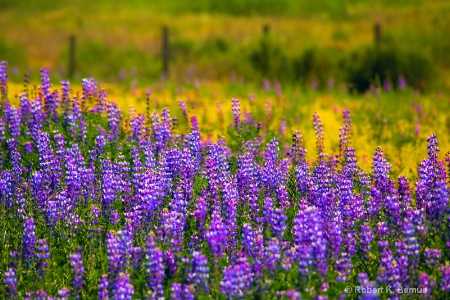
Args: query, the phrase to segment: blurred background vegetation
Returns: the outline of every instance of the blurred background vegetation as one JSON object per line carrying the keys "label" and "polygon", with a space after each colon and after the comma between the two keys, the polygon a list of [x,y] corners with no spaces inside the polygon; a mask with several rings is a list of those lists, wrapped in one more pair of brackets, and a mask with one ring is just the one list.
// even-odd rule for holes
{"label": "blurred background vegetation", "polygon": [[[170,58],[168,78],[175,81],[192,82],[197,78],[202,79],[261,82],[266,79],[273,82],[324,88],[338,84],[360,93],[382,84],[394,88],[405,83],[420,91],[450,90],[450,40],[447,35],[450,24],[450,1],[401,0],[397,1],[327,0],[316,1],[268,0],[239,0],[217,1],[213,0],[113,1],[102,0],[92,1],[81,0],[55,1],[0,0],[0,60],[9,60],[11,80],[21,81],[25,72],[38,79],[40,67],[50,68],[53,77],[64,78],[68,77],[69,53],[69,35],[76,37],[74,78],[92,76],[104,82],[146,83],[160,80],[162,72],[162,26],[168,26]],[[377,22],[381,27],[380,41],[375,43],[374,26]]]}

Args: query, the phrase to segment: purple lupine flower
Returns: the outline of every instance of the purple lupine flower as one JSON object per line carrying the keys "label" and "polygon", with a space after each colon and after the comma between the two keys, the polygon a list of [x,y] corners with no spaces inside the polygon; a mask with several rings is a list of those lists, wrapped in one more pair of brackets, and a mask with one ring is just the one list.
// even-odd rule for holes
{"label": "purple lupine flower", "polygon": [[142,262],[142,248],[140,247],[132,247],[130,250],[130,265],[137,273]]}
{"label": "purple lupine flower", "polygon": [[107,110],[108,114],[109,137],[111,141],[117,141],[118,137],[119,137],[120,127],[120,122],[122,118],[122,113],[121,111],[115,103],[110,103],[108,106]]}
{"label": "purple lupine flower", "polygon": [[419,262],[418,257],[419,259],[419,251],[420,247],[416,237],[415,230],[414,226],[410,220],[406,219],[403,228],[403,232],[405,237],[406,253],[408,261],[408,266],[409,282],[410,286],[413,286],[417,277],[416,274]]}
{"label": "purple lupine flower", "polygon": [[109,300],[109,289],[108,291],[109,284],[108,279],[108,275],[102,275],[99,282],[98,287],[98,299],[101,300]]}
{"label": "purple lupine flower", "polygon": [[45,239],[39,239],[37,243],[37,250],[38,264],[37,268],[39,272],[41,279],[44,277],[45,271],[48,267],[49,265],[48,260],[50,257],[49,248],[47,244],[47,240]]}
{"label": "purple lupine flower", "polygon": [[82,87],[83,93],[82,97],[84,102],[85,102],[91,97],[95,97],[97,94],[97,84],[93,77],[89,78],[86,78],[82,79]]}
{"label": "purple lupine flower", "polygon": [[371,244],[373,239],[373,234],[371,228],[370,228],[368,223],[366,222],[361,226],[360,231],[360,239],[359,243],[360,249],[364,254],[364,255],[367,259],[367,255],[371,248]]}
{"label": "purple lupine flower", "polygon": [[130,123],[131,133],[131,140],[138,142],[142,139],[145,130],[144,126],[145,122],[146,122],[145,117],[143,114],[139,114],[133,113],[131,117]]}
{"label": "purple lupine flower", "polygon": [[117,236],[118,248],[121,258],[120,263],[120,270],[124,270],[127,266],[128,260],[132,246],[133,234],[129,229],[129,228],[124,229],[126,230],[121,230],[117,232]]}
{"label": "purple lupine flower", "polygon": [[396,270],[395,266],[397,265],[390,249],[387,241],[379,241],[380,255],[380,263],[379,268],[377,274],[377,282],[383,284],[394,285],[397,277]]}
{"label": "purple lupine flower", "polygon": [[344,230],[350,229],[354,226],[355,222],[359,221],[363,216],[363,200],[361,195],[355,195],[353,192],[353,186],[352,181],[341,175],[338,180],[338,193],[340,210],[343,214],[343,224]]}
{"label": "purple lupine flower", "polygon": [[101,134],[97,136],[95,142],[95,146],[97,149],[97,154],[99,155],[103,154],[105,146],[106,146],[106,139],[104,135]]}
{"label": "purple lupine flower", "polygon": [[439,269],[442,273],[442,275],[440,285],[440,289],[443,291],[450,291],[450,265],[448,264],[444,265],[440,265]]}
{"label": "purple lupine flower", "polygon": [[[6,101],[7,97],[7,85],[8,77],[7,73],[8,63],[7,61],[1,61],[0,64],[0,92],[2,100],[3,101]],[[3,106],[3,102],[2,103]]]}
{"label": "purple lupine flower", "polygon": [[183,229],[185,224],[185,215],[176,211],[168,211],[165,209],[161,216],[161,227],[160,225],[161,230],[162,240],[167,246],[170,249],[177,253],[182,251],[182,245],[184,233]]}
{"label": "purple lupine flower", "polygon": [[437,160],[437,152],[439,152],[438,143],[434,134],[431,134],[427,140],[428,144],[428,158],[423,160],[420,164],[418,169],[419,173],[419,180],[416,184],[417,190],[416,189],[417,207],[420,208],[425,208],[427,217],[434,227],[439,228],[442,224],[448,202],[449,189],[446,183],[446,174],[444,162]]}
{"label": "purple lupine flower", "polygon": [[120,273],[117,277],[116,281],[114,283],[112,294],[112,298],[115,299],[132,300],[132,298],[134,294],[134,288],[130,281],[129,275],[126,273]]}
{"label": "purple lupine flower", "polygon": [[436,283],[434,278],[425,273],[421,273],[419,276],[419,284],[418,284],[422,299],[433,299],[432,290]]}
{"label": "purple lupine flower", "polygon": [[193,257],[192,262],[192,271],[188,275],[189,280],[195,285],[197,289],[202,290],[207,293],[209,292],[209,287],[208,283],[210,275],[209,276],[210,271],[208,266],[208,262],[207,257],[198,251],[194,251],[192,257]]}
{"label": "purple lupine flower", "polygon": [[24,146],[24,153],[29,155],[33,154],[33,143],[31,142],[25,142],[23,146]]}
{"label": "purple lupine flower", "polygon": [[38,134],[42,129],[42,121],[44,117],[42,111],[42,105],[41,100],[42,99],[38,98],[33,101],[32,106],[32,118],[33,119],[29,120],[28,126],[33,140],[38,136]]}
{"label": "purple lupine flower", "polygon": [[177,263],[175,255],[169,250],[168,250],[164,252],[164,263],[166,267],[167,275],[168,277],[172,277],[176,274],[178,266],[177,267]]}
{"label": "purple lupine flower", "polygon": [[10,254],[10,261],[8,266],[13,269],[17,269],[18,265],[18,264],[20,257],[19,253],[15,251],[11,251]]}
{"label": "purple lupine flower", "polygon": [[344,125],[345,126],[340,128],[340,144],[339,142],[340,147],[340,151],[341,157],[347,156],[347,150],[349,146],[351,139],[352,121],[351,119],[349,110],[343,110],[343,115]]}
{"label": "purple lupine flower", "polygon": [[336,270],[338,275],[337,282],[344,282],[348,281],[353,267],[351,259],[354,254],[355,250],[354,245],[355,242],[353,234],[350,230],[342,241],[343,248],[336,263]]}
{"label": "purple lupine flower", "polygon": [[388,92],[389,90],[390,92],[392,88],[391,86],[391,82],[387,79],[386,78],[383,82],[383,89]]}
{"label": "purple lupine flower", "polygon": [[262,275],[263,269],[263,257],[264,251],[263,253],[264,245],[264,238],[262,234],[262,227],[258,229],[254,245],[254,256],[252,256],[253,260],[253,270],[255,278],[260,279],[262,278],[263,274]]}
{"label": "purple lupine flower", "polygon": [[40,69],[41,81],[41,89],[44,96],[50,95],[50,90],[51,86],[49,74],[47,69],[46,68],[42,68]]}
{"label": "purple lupine flower", "polygon": [[386,238],[390,233],[390,230],[388,225],[384,222],[379,222],[377,225],[376,232],[380,240],[382,240]]}
{"label": "purple lupine flower", "polygon": [[186,120],[188,120],[188,115],[186,102],[183,100],[179,100],[178,103],[181,110]]}
{"label": "purple lupine flower", "polygon": [[6,140],[6,132],[5,123],[4,119],[0,118],[0,145],[4,144]]}
{"label": "purple lupine flower", "polygon": [[82,248],[78,248],[77,251],[69,256],[70,261],[70,265],[72,269],[73,277],[72,281],[73,293],[73,297],[77,299],[81,297],[81,291],[84,287],[83,282],[83,276],[85,272],[85,271],[82,259],[82,253],[81,255]]}
{"label": "purple lupine flower", "polygon": [[[114,176],[112,168],[111,161],[107,160],[102,160],[103,167],[102,170],[102,211],[107,215],[112,209],[112,205],[116,197],[115,192]],[[111,214],[112,216],[112,211]]]}
{"label": "purple lupine flower", "polygon": [[400,75],[398,78],[398,88],[401,89],[406,89],[407,87],[407,82],[404,76]]}
{"label": "purple lupine flower", "polygon": [[25,220],[23,238],[23,248],[22,253],[24,261],[29,267],[34,259],[35,254],[36,236],[36,230],[35,223],[33,218],[26,218]]}
{"label": "purple lupine flower", "polygon": [[107,234],[106,243],[107,247],[108,263],[108,273],[110,276],[110,282],[111,284],[118,273],[121,265],[122,260],[122,256],[119,248],[119,244],[115,233],[109,231]]}
{"label": "purple lupine flower", "polygon": [[264,265],[267,270],[271,273],[274,274],[278,268],[280,264],[281,260],[281,256],[280,249],[281,248],[279,239],[274,238],[269,241],[267,246],[265,247],[264,258],[265,262]]}
{"label": "purple lupine flower", "polygon": [[100,217],[101,212],[98,206],[97,205],[93,205],[91,208],[91,224],[94,225],[98,225],[99,219],[99,215]]}
{"label": "purple lupine flower", "polygon": [[286,297],[290,300],[299,300],[301,299],[301,295],[298,291],[294,290],[287,290],[285,293]]}
{"label": "purple lupine flower", "polygon": [[399,195],[400,209],[404,218],[406,211],[410,208],[412,200],[412,198],[410,190],[409,183],[406,177],[402,176],[400,176],[398,180],[398,193]]}
{"label": "purple lupine flower", "polygon": [[249,257],[254,257],[255,255],[255,247],[256,233],[252,228],[250,224],[246,223],[242,225],[242,251]]}
{"label": "purple lupine flower", "polygon": [[191,119],[191,130],[194,131],[199,131],[199,124],[196,116],[194,115],[192,115],[190,121]]}
{"label": "purple lupine flower", "polygon": [[434,249],[426,248],[425,251],[425,259],[426,263],[428,266],[432,266],[436,265],[441,257],[441,250],[439,249]]}
{"label": "purple lupine flower", "polygon": [[172,282],[170,297],[171,299],[180,300],[194,300],[195,298],[194,291],[193,291],[191,286],[190,285],[182,284],[175,282],[173,284]]}
{"label": "purple lupine flower", "polygon": [[8,299],[18,299],[17,286],[18,283],[15,269],[11,268],[8,268],[4,275],[4,283],[6,295],[7,300]]}
{"label": "purple lupine flower", "polygon": [[383,198],[390,194],[393,184],[392,180],[390,180],[389,175],[390,170],[392,165],[388,163],[381,147],[377,147],[376,151],[373,157],[373,170],[374,186],[381,194]]}
{"label": "purple lupine flower", "polygon": [[247,293],[252,283],[253,279],[253,275],[250,263],[248,262],[246,257],[239,257],[237,264],[228,266],[224,269],[224,273],[221,283],[220,281],[221,292],[231,298],[243,298]]}
{"label": "purple lupine flower", "polygon": [[64,80],[60,82],[61,84],[61,89],[62,93],[61,98],[61,104],[64,114],[68,114],[70,109],[70,83],[68,80]]}
{"label": "purple lupine flower", "polygon": [[225,181],[222,186],[224,206],[223,210],[227,217],[224,221],[227,231],[228,239],[227,244],[229,252],[234,253],[237,245],[237,234],[238,230],[237,223],[237,218],[238,202],[239,196],[237,184],[235,175],[231,177],[229,180]]}
{"label": "purple lupine flower", "polygon": [[68,300],[69,298],[69,296],[70,292],[68,288],[64,288],[60,290],[57,293],[57,295],[56,300]]}
{"label": "purple lupine flower", "polygon": [[273,212],[270,222],[274,231],[274,236],[282,238],[286,227],[287,216],[284,213],[282,209],[275,209]]}
{"label": "purple lupine flower", "polygon": [[314,127],[316,134],[316,145],[318,156],[319,158],[321,153],[322,154],[324,150],[324,131],[322,123],[318,114],[316,113],[313,114],[313,119]]}
{"label": "purple lupine flower", "polygon": [[[324,233],[324,227],[323,220],[318,209],[314,206],[309,206],[304,209],[300,208],[298,213],[294,220],[294,242],[299,251],[306,251],[298,255],[307,262],[308,257],[307,253],[310,253],[312,260],[311,265],[323,278],[327,273],[326,250],[326,241]],[[300,256],[302,254],[306,255],[303,257]],[[304,266],[307,267],[309,263]]]}
{"label": "purple lupine flower", "polygon": [[408,267],[409,269],[408,262],[408,257],[406,249],[406,244],[403,240],[399,240],[395,242],[395,259],[397,263],[399,286],[403,287],[407,287],[409,283],[408,278],[409,280]]}
{"label": "purple lupine flower", "polygon": [[163,252],[157,247],[156,247],[153,234],[151,233],[148,238],[146,248],[146,262],[145,269],[147,277],[147,284],[148,286],[154,294],[156,298],[160,298],[164,297],[163,284],[163,280],[165,276],[165,270]]}
{"label": "purple lupine flower", "polygon": [[21,131],[20,127],[22,118],[21,109],[11,108],[8,115],[6,117],[8,121],[9,125],[9,131],[10,133],[13,138],[17,138],[21,135]]}
{"label": "purple lupine flower", "polygon": [[234,124],[237,131],[239,131],[240,119],[241,110],[240,107],[240,102],[238,99],[234,98],[232,100],[232,109],[234,120]]}
{"label": "purple lupine flower", "polygon": [[223,255],[228,243],[228,232],[226,227],[220,214],[217,211],[213,213],[210,225],[206,232],[206,239],[209,245],[212,255],[216,258],[221,258]]}

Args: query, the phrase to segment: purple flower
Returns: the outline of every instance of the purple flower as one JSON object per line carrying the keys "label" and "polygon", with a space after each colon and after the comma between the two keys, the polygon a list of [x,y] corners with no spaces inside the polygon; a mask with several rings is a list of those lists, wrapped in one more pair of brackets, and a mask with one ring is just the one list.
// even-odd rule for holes
{"label": "purple flower", "polygon": [[440,283],[440,287],[442,291],[450,291],[450,265],[448,264],[444,265],[440,265],[439,269],[442,273],[441,281]]}
{"label": "purple flower", "polygon": [[205,291],[207,294],[209,291],[209,287],[208,283],[210,275],[209,276],[210,271],[208,266],[208,262],[207,257],[198,251],[194,251],[192,257],[192,271],[188,275],[189,280],[197,287],[195,288]]}
{"label": "purple flower", "polygon": [[426,248],[425,251],[425,259],[426,263],[428,266],[432,266],[436,265],[438,261],[441,257],[441,250],[439,249],[434,249]]}
{"label": "purple flower", "polygon": [[23,249],[22,253],[24,261],[29,267],[34,259],[35,254],[36,236],[36,230],[35,223],[33,218],[26,218],[25,221],[23,237]]}
{"label": "purple flower", "polygon": [[[298,213],[294,220],[294,224],[293,228],[294,232],[294,243],[298,252],[298,257],[304,262],[300,262],[300,264],[305,263],[305,267],[312,266],[323,278],[327,273],[326,250],[326,241],[324,233],[324,229],[323,220],[317,208],[313,206],[309,206],[305,208],[300,208]],[[313,260],[309,263],[309,257]]]}
{"label": "purple flower", "polygon": [[432,290],[436,283],[434,278],[425,273],[421,273],[419,277],[419,289],[422,295],[421,296],[422,299],[433,299],[432,294]]}
{"label": "purple flower", "polygon": [[361,226],[360,231],[360,241],[359,243],[360,249],[364,254],[364,255],[367,259],[367,255],[371,248],[371,244],[373,239],[373,235],[372,231],[367,222]]}
{"label": "purple flower", "polygon": [[43,278],[45,273],[45,271],[48,267],[49,265],[48,260],[50,257],[49,248],[47,244],[47,240],[45,239],[39,239],[37,243],[37,249],[38,265],[37,267],[41,278]]}
{"label": "purple flower", "polygon": [[209,245],[212,255],[216,258],[220,258],[222,257],[227,246],[228,240],[228,231],[220,215],[217,211],[213,213],[211,222],[209,227],[206,232],[206,239]]}
{"label": "purple flower", "polygon": [[57,296],[56,299],[59,300],[68,300],[69,298],[69,296],[70,292],[68,288],[64,288],[62,289],[57,292]]}
{"label": "purple flower", "polygon": [[377,281],[380,285],[385,284],[395,286],[397,282],[398,275],[396,266],[397,266],[391,251],[389,248],[389,245],[387,241],[379,241],[380,255],[380,262],[377,274]]}
{"label": "purple flower", "polygon": [[404,76],[400,75],[398,79],[398,88],[401,89],[405,89],[407,88],[407,84],[406,80]]}
{"label": "purple flower", "polygon": [[318,114],[316,113],[314,114],[313,115],[313,119],[314,127],[316,134],[316,144],[318,156],[320,157],[320,154],[322,154],[324,150],[324,131],[322,123]]}
{"label": "purple flower", "polygon": [[140,247],[132,247],[130,250],[130,265],[137,273],[142,262],[142,248]]}
{"label": "purple flower", "polygon": [[171,288],[171,292],[170,297],[171,299],[180,300],[194,300],[195,296],[194,291],[192,286],[186,284],[182,284],[175,282],[173,282]]}
{"label": "purple flower", "polygon": [[113,280],[118,273],[120,268],[122,265],[122,256],[116,234],[112,232],[108,232],[107,234],[106,243],[107,247],[108,263],[108,272],[110,276],[110,279]]}
{"label": "purple flower", "polygon": [[99,282],[98,287],[98,299],[101,300],[109,300],[109,293],[108,289],[109,285],[108,279],[108,275],[102,275]]}
{"label": "purple flower", "polygon": [[6,295],[7,300],[8,299],[18,299],[17,289],[17,285],[18,283],[15,269],[11,268],[10,268],[5,272],[4,277],[4,283]]}
{"label": "purple flower", "polygon": [[240,119],[241,110],[240,109],[240,102],[238,99],[234,98],[232,100],[232,109],[234,120],[234,124],[237,131],[239,131]]}
{"label": "purple flower", "polygon": [[264,258],[265,262],[264,264],[266,268],[271,274],[275,274],[275,273],[279,266],[281,261],[281,249],[280,242],[278,239],[274,238],[269,241],[267,246],[265,247]]}
{"label": "purple flower", "polygon": [[83,276],[85,272],[84,266],[83,264],[81,252],[81,248],[74,253],[69,255],[70,261],[70,265],[72,270],[73,276],[72,280],[73,292],[73,297],[77,299],[81,297],[81,291],[84,287],[83,282]]}
{"label": "purple flower", "polygon": [[148,286],[154,294],[156,298],[160,298],[164,296],[163,285],[163,280],[165,276],[165,272],[164,259],[163,253],[160,249],[156,247],[153,235],[151,233],[147,240],[146,251],[146,262],[145,269],[147,277],[147,282]]}
{"label": "purple flower", "polygon": [[1,98],[6,100],[7,98],[7,85],[8,77],[7,73],[8,63],[7,61],[1,61],[0,64],[0,96]]}
{"label": "purple flower", "polygon": [[221,292],[231,298],[243,298],[247,293],[252,283],[253,279],[253,275],[250,263],[248,262],[246,257],[241,257],[235,265],[228,266],[224,269],[223,278],[220,284]]}
{"label": "purple flower", "polygon": [[115,141],[119,138],[120,126],[120,122],[122,118],[122,113],[121,111],[115,103],[110,103],[107,108],[108,117],[109,133],[109,137],[111,141]]}
{"label": "purple flower", "polygon": [[132,298],[134,294],[134,288],[130,281],[129,275],[126,273],[120,273],[117,277],[116,281],[114,283],[112,294],[112,298],[115,299],[132,300]]}

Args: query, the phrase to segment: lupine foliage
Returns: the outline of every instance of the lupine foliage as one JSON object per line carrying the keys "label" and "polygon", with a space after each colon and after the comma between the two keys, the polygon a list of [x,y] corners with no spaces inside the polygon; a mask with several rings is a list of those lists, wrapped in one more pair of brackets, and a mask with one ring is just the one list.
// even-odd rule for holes
{"label": "lupine foliage", "polygon": [[[390,165],[381,148],[375,150],[372,173],[365,173],[358,165],[351,138],[352,124],[349,111],[344,111],[340,153],[333,155],[324,154],[323,125],[318,114],[313,114],[313,123],[317,133],[317,160],[307,162],[300,132],[294,133],[292,146],[286,155],[280,151],[279,140],[260,135],[261,122],[242,120],[239,99],[232,99],[233,122],[230,126],[239,141],[232,149],[222,137],[216,142],[202,139],[195,116],[191,117],[192,131],[174,135],[175,122],[168,109],[145,116],[134,112],[126,121],[116,104],[109,101],[104,90],[99,90],[93,78],[83,80],[81,96],[70,89],[68,81],[63,81],[61,91],[52,88],[47,71],[41,70],[42,83],[37,92],[29,94],[27,84],[16,109],[8,102],[6,64],[1,62],[0,83],[2,98],[0,121],[0,230],[1,234],[0,269],[3,279],[0,291],[0,298],[51,299],[81,298],[120,299],[268,298],[337,298],[346,295],[344,289],[347,285],[409,287],[426,288],[424,297],[445,297],[450,291],[450,225],[448,168],[450,161],[439,161],[437,136],[431,135],[428,140],[428,155],[418,167],[419,179],[415,184],[402,177],[397,180],[390,178]],[[256,135],[246,141],[245,132],[251,126],[258,127]],[[403,296],[396,292],[391,297]]]}

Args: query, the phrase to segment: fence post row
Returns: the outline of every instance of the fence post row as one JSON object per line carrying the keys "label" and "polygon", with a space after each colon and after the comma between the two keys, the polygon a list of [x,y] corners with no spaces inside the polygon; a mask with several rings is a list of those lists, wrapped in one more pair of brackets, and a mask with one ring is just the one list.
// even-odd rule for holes
{"label": "fence post row", "polygon": [[[167,26],[163,26],[162,39],[162,45],[163,75],[166,79],[169,73],[169,31]],[[76,36],[73,34],[69,36],[69,59],[68,74],[69,78],[73,78],[75,71],[76,64],[75,59]],[[377,48],[381,45],[381,24],[378,22],[374,24],[374,41]],[[264,24],[262,30],[263,28],[263,34],[266,36],[270,33],[270,28],[269,24]]]}
{"label": "fence post row", "polygon": [[381,42],[381,24],[377,22],[374,26],[374,36],[375,46],[378,47],[380,46]]}

